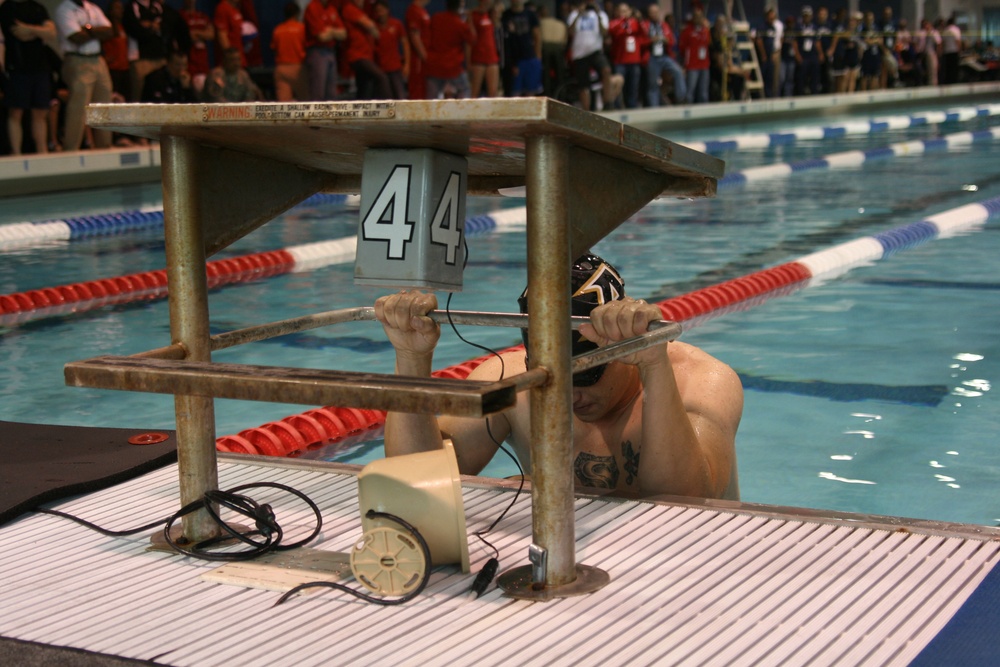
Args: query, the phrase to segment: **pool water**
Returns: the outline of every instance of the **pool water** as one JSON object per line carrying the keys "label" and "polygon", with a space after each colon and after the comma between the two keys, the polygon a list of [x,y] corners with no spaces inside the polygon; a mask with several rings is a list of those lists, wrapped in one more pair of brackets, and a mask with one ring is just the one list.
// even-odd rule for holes
{"label": "pool water", "polygon": [[[1000,407],[991,388],[1000,373],[997,259],[1000,255],[1000,223],[977,232],[929,242],[834,280],[697,323],[683,335],[739,371],[746,387],[745,410],[737,441],[742,496],[744,501],[995,525],[1000,521]],[[796,258],[837,243],[917,221],[941,211],[1000,195],[1000,147],[987,142],[952,150],[871,162],[851,170],[814,171],[722,190],[714,200],[653,202],[594,249],[621,268],[631,296],[660,300]],[[0,419],[60,424],[172,428],[173,397],[65,387],[62,364],[103,354],[128,354],[169,343],[167,302],[149,302],[27,323],[0,330],[0,350],[6,363],[0,373]],[[0,267],[0,294],[163,268],[163,235],[153,231],[6,252]],[[221,331],[328,309],[369,304],[384,291],[352,285],[353,266],[342,265],[216,290],[209,296],[213,327]],[[376,323],[356,323],[217,352],[218,361],[392,372],[392,353]],[[526,275],[523,232],[472,237],[464,291],[452,297],[452,309],[513,311]],[[297,208],[226,249],[228,256],[353,235],[358,212],[347,207]],[[725,154],[729,171],[989,126],[989,118],[969,121]],[[136,208],[159,203],[158,187],[132,187],[5,201],[0,223]],[[216,407],[217,433],[225,435],[314,407],[219,400]],[[446,332],[434,365],[445,366],[482,354]],[[509,329],[465,328],[462,335],[484,346],[503,347],[518,341]],[[339,453],[340,459],[361,462],[382,455],[375,439]],[[469,199],[469,215],[523,205],[522,200]],[[498,456],[486,472],[500,476],[514,473],[510,460]],[[680,141],[716,138],[719,130],[668,137]],[[752,128],[753,132],[786,129],[786,124]]]}

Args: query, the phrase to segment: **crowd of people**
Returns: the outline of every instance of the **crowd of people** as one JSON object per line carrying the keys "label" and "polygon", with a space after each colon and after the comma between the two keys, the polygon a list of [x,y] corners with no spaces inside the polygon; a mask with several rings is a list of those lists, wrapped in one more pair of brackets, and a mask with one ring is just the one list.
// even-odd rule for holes
{"label": "crowd of people", "polygon": [[[420,99],[546,95],[591,109],[648,107],[746,98],[751,88],[771,97],[958,82],[963,36],[954,19],[924,20],[913,31],[887,7],[879,16],[804,7],[800,17],[779,18],[771,7],[760,22],[737,34],[721,14],[711,24],[697,0],[680,25],[656,3],[639,6],[613,0],[569,0],[558,5],[555,13],[528,0],[481,0],[468,12],[462,0],[445,0],[445,8],[430,15],[427,0],[412,0],[402,17],[393,17],[387,0],[309,0],[304,10],[293,0],[284,6],[284,21],[275,27],[269,44],[260,44],[253,0],[219,0],[211,17],[197,9],[195,0],[186,0],[178,11],[162,0],[97,0],[62,0],[51,17],[38,0],[0,0],[0,33],[3,37],[2,106],[6,108],[8,149],[12,154],[109,146],[114,137],[85,127],[85,107],[90,102],[166,102],[323,101],[353,99]],[[259,71],[268,47],[275,63],[265,86],[248,71]],[[734,46],[742,36],[754,49],[760,72],[744,65],[748,54]]]}

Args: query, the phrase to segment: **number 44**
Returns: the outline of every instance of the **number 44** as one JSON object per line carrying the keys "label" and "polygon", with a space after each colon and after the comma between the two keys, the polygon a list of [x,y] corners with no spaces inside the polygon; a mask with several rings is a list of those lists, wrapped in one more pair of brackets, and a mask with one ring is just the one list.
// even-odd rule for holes
{"label": "number 44", "polygon": [[[364,241],[386,241],[388,245],[387,259],[406,260],[406,247],[413,239],[414,222],[406,219],[409,205],[411,165],[396,165],[392,171],[362,222]],[[463,221],[458,218],[462,193],[461,173],[451,171],[441,197],[430,221],[430,239],[433,244],[446,247],[446,264],[455,265],[462,241]]]}

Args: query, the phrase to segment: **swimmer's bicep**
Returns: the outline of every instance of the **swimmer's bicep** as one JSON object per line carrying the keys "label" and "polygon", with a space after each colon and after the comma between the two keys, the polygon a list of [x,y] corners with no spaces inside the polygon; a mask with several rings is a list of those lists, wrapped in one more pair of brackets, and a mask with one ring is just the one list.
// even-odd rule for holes
{"label": "swimmer's bicep", "polygon": [[[438,419],[442,437],[452,439],[459,461],[460,471],[464,474],[478,474],[490,461],[496,453],[500,443],[504,442],[511,433],[511,424],[505,412],[489,416],[487,425],[487,419],[450,416],[442,416]],[[499,359],[491,358],[470,372],[468,380],[495,381],[501,376],[501,365]],[[505,367],[504,371],[507,376],[511,375],[511,362],[505,356]],[[513,372],[523,372],[523,361],[520,369]]]}
{"label": "swimmer's bicep", "polygon": [[502,442],[509,432],[506,418],[501,415],[494,415],[489,418],[489,431],[486,425],[486,420],[478,418],[466,418],[449,416],[439,418],[439,424],[443,438],[451,440],[454,446],[461,474],[477,475],[490,461],[497,450],[493,437]]}

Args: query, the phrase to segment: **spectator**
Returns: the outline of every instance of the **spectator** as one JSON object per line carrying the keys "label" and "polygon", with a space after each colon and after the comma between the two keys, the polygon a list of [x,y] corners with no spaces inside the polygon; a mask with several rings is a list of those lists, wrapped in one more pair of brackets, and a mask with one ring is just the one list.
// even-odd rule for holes
{"label": "spectator", "polygon": [[960,28],[956,25],[955,16],[950,16],[945,28],[941,33],[941,83],[945,85],[959,83],[960,54],[963,48],[963,43]]}
{"label": "spectator", "polygon": [[198,101],[192,85],[192,78],[187,68],[188,64],[187,51],[174,51],[168,56],[166,65],[148,74],[145,78],[141,98],[142,102],[159,103],[193,103]]}
{"label": "spectator", "polygon": [[795,93],[795,87],[797,64],[797,48],[795,31],[796,21],[793,15],[788,15],[784,24],[790,28],[783,32],[781,47],[781,66],[780,70],[781,76],[780,91],[781,97],[792,97]]}
{"label": "spectator", "polygon": [[18,155],[22,154],[24,140],[22,126],[24,110],[30,109],[31,136],[37,153],[48,153],[47,118],[52,97],[52,66],[48,50],[55,46],[57,37],[56,29],[45,8],[35,0],[8,0],[0,5],[0,23],[5,45],[5,66],[8,79],[5,94],[5,100],[8,112],[7,127],[12,154]]}
{"label": "spectator", "polygon": [[919,57],[923,57],[923,66],[925,74],[924,80],[927,84],[936,86],[938,82],[938,54],[941,47],[941,36],[929,20],[925,18],[921,22],[920,28],[915,37],[915,50]]}
{"label": "spectator", "polygon": [[215,103],[228,102],[236,103],[257,101],[263,98],[260,90],[254,82],[245,68],[241,64],[242,58],[240,49],[230,48],[223,53],[222,64],[211,70],[205,84],[204,91],[204,97],[206,101]]}
{"label": "spectator", "polygon": [[379,35],[379,29],[363,10],[364,0],[345,0],[341,10],[343,21],[347,30],[346,58],[355,76],[358,99],[387,99],[391,97],[388,78],[375,62],[375,43]]}
{"label": "spectator", "polygon": [[651,107],[660,106],[662,97],[660,79],[664,70],[669,72],[673,81],[674,100],[683,104],[687,95],[685,76],[680,66],[674,58],[676,39],[671,26],[661,19],[659,4],[651,3],[647,9],[647,20],[644,26],[645,37],[649,50],[649,58],[647,66],[647,105]]}
{"label": "spectator", "polygon": [[391,16],[387,0],[378,0],[375,6],[376,23],[379,29],[379,37],[377,45],[377,64],[385,73],[389,81],[391,98],[403,100],[407,98],[406,86],[405,82],[409,75],[411,56],[411,52],[404,25],[397,19]]}
{"label": "spectator", "polygon": [[883,41],[883,61],[880,73],[880,88],[885,89],[893,87],[898,77],[898,62],[896,58],[896,47],[898,38],[896,26],[893,20],[893,12],[891,6],[886,5],[883,9],[882,18],[878,25]]}
{"label": "spectator", "polygon": [[908,23],[906,19],[900,18],[897,25],[895,54],[898,65],[898,80],[902,85],[917,86],[922,76],[922,64],[916,56],[913,46],[913,37],[908,28]]}
{"label": "spectator", "polygon": [[820,71],[819,76],[821,93],[832,93],[831,61],[827,54],[831,50],[833,34],[828,9],[824,6],[819,6],[816,12],[816,22],[817,46],[820,63]]}
{"label": "spectator", "polygon": [[688,103],[705,103],[709,101],[710,68],[710,56],[709,52],[711,40],[709,24],[700,7],[695,7],[691,19],[685,27],[680,36],[680,46],[681,56],[687,76]]}
{"label": "spectator", "polygon": [[335,7],[332,0],[311,0],[305,10],[304,21],[306,29],[306,64],[308,72],[309,90],[310,99],[320,101],[338,99],[338,71],[336,55],[336,41],[346,39],[347,32]]}
{"label": "spectator", "polygon": [[832,73],[834,80],[834,90],[838,93],[854,93],[860,69],[861,54],[863,46],[858,37],[858,25],[859,21],[857,15],[852,15],[848,20],[847,25],[840,28],[835,32],[829,53],[832,64]]}
{"label": "spectator", "polygon": [[221,58],[229,48],[234,48],[239,51],[241,59],[241,68],[247,65],[246,56],[243,46],[243,30],[244,18],[240,8],[240,0],[219,0],[214,13],[213,20],[215,30],[217,49],[217,53]]}
{"label": "spectator", "polygon": [[820,47],[816,24],[813,21],[813,15],[812,8],[808,5],[804,5],[801,11],[801,17],[795,42],[796,56],[796,94],[819,94],[822,90],[822,83],[820,79],[821,67],[824,56]]}
{"label": "spectator", "polygon": [[567,63],[566,56],[568,41],[568,28],[565,22],[557,18],[551,16],[547,6],[543,5],[538,10],[542,48],[542,81],[544,94],[553,98],[558,98],[560,90],[566,82],[567,74]]}
{"label": "spectator", "polygon": [[475,35],[460,14],[463,6],[462,0],[447,0],[446,10],[437,13],[431,18],[427,65],[427,94],[429,99],[437,99],[442,96],[453,96],[459,99],[468,98],[470,93],[469,80],[464,66],[468,49],[475,39]]}
{"label": "spectator", "polygon": [[130,69],[131,77],[131,93],[136,101],[143,90],[143,82],[148,73],[162,67],[166,62],[167,54],[173,51],[189,52],[191,47],[190,35],[186,25],[177,11],[160,0],[129,0],[124,12],[123,23],[126,32],[136,45],[136,59],[132,60]]}
{"label": "spectator", "polygon": [[[101,52],[101,40],[109,38],[114,34],[111,23],[100,8],[88,0],[63,0],[55,10],[55,21],[64,55],[62,73],[69,92],[68,104],[66,109],[64,138],[63,145],[65,150],[75,151],[80,149],[86,125],[86,105],[91,102],[100,103],[111,103],[113,88],[110,73]],[[105,130],[93,131],[95,148],[108,148],[111,144],[111,133]]]}
{"label": "spectator", "polygon": [[641,25],[630,4],[623,2],[616,7],[616,18],[609,23],[609,32],[611,39],[612,62],[615,73],[624,79],[624,103],[626,108],[631,109],[639,107],[639,86],[642,70],[642,54],[645,43],[645,35]]}
{"label": "spectator", "polygon": [[203,88],[207,76],[210,70],[210,58],[208,45],[215,39],[215,30],[212,20],[208,15],[196,9],[196,0],[184,0],[184,7],[180,13],[187,26],[191,39],[191,47],[189,53],[189,71],[192,76],[193,85],[196,92],[200,92]]}
{"label": "spectator", "polygon": [[710,47],[711,60],[710,69],[710,99],[726,101],[743,100],[746,90],[746,75],[741,65],[734,61],[734,48],[726,17],[720,14],[716,16],[716,20],[711,31],[712,40]]}
{"label": "spectator", "polygon": [[500,60],[495,37],[495,26],[493,22],[493,0],[479,0],[478,8],[469,14],[469,24],[476,36],[475,42],[471,49],[469,70],[470,82],[470,97],[478,98],[485,82],[486,96],[492,98],[499,94]]}
{"label": "spectator", "polygon": [[240,49],[243,55],[243,66],[250,68],[261,67],[263,63],[263,57],[258,27],[259,23],[255,6],[255,0],[240,0],[239,7],[242,18],[240,41],[235,46]]}
{"label": "spectator", "polygon": [[543,91],[541,69],[541,33],[539,20],[533,9],[526,7],[523,0],[511,0],[511,7],[503,13],[501,17],[504,35],[504,91],[507,96],[527,96],[539,94]]}
{"label": "spectator", "polygon": [[758,56],[760,63],[765,97],[779,97],[781,93],[781,70],[782,62],[781,55],[784,26],[777,16],[776,10],[772,5],[766,9],[764,24],[757,32],[756,40]]}
{"label": "spectator", "polygon": [[861,80],[861,91],[875,90],[879,87],[883,59],[882,55],[883,43],[881,32],[875,24],[873,11],[864,13],[863,24],[860,30],[860,34],[864,47],[861,60],[860,72]]}
{"label": "spectator", "polygon": [[607,14],[599,9],[593,0],[574,0],[575,4],[567,19],[570,37],[570,52],[573,64],[573,72],[579,92],[580,106],[587,111],[591,110],[591,71],[596,72],[600,78],[604,105],[609,107],[617,97],[619,92],[615,83],[612,82],[611,68],[604,54],[604,39],[608,32],[609,22]]}
{"label": "spectator", "polygon": [[299,5],[293,0],[289,0],[284,7],[284,22],[275,27],[272,37],[271,46],[275,56],[274,80],[276,100],[282,102],[305,99],[303,80],[303,63],[306,57],[306,32],[305,25],[299,21]]}
{"label": "spectator", "polygon": [[112,36],[102,41],[102,51],[111,76],[113,92],[120,97],[120,101],[132,99],[130,88],[129,63],[129,40],[122,24],[124,9],[123,0],[111,0],[108,6],[107,16],[112,26]]}
{"label": "spectator", "polygon": [[411,60],[409,82],[409,98],[415,100],[426,99],[426,72],[429,42],[430,38],[430,16],[425,8],[429,0],[413,0],[407,9],[405,16],[405,23],[410,44]]}

